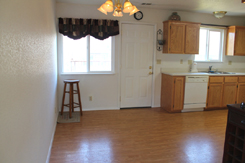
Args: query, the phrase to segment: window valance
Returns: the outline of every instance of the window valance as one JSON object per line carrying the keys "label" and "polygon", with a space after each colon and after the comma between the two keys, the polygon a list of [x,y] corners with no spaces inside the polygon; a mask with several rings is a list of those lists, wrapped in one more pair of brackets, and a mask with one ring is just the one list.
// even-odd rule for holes
{"label": "window valance", "polygon": [[66,18],[59,18],[59,33],[60,33],[73,39],[79,39],[88,35],[90,35],[100,40],[103,40],[111,36],[119,35],[119,28],[118,21],[116,20],[93,19],[84,19]]}

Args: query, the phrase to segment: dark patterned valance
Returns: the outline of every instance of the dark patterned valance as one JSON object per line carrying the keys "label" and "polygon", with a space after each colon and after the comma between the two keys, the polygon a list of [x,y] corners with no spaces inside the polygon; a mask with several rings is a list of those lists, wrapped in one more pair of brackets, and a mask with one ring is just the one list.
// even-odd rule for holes
{"label": "dark patterned valance", "polygon": [[90,35],[100,40],[103,40],[111,36],[114,36],[119,34],[119,28],[118,21],[111,20],[93,19],[85,19],[65,18],[59,18],[59,32],[64,35],[69,37],[70,38],[75,39],[79,39],[88,35]]}

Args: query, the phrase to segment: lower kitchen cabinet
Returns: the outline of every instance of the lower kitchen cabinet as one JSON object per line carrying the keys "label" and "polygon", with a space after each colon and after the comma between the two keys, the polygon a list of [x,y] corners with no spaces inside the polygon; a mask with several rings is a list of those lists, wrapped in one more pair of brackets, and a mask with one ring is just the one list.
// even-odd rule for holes
{"label": "lower kitchen cabinet", "polygon": [[207,101],[206,108],[207,110],[212,109],[216,109],[225,108],[229,104],[235,104],[243,102],[245,102],[245,77],[241,76],[211,76],[213,77],[209,77],[209,85]]}
{"label": "lower kitchen cabinet", "polygon": [[237,99],[237,103],[245,102],[245,83],[238,83]]}
{"label": "lower kitchen cabinet", "polygon": [[[208,91],[207,95],[206,108],[203,110],[224,109],[229,104],[238,104],[245,101],[245,76],[209,76]],[[180,112],[183,110],[184,106],[185,84],[185,76],[175,76],[164,74],[162,74],[161,87],[161,108],[169,112]]]}
{"label": "lower kitchen cabinet", "polygon": [[169,112],[181,112],[182,109],[183,111],[184,99],[185,81],[185,76],[174,76],[163,74],[162,74],[161,93],[161,108]]}
{"label": "lower kitchen cabinet", "polygon": [[224,84],[223,99],[222,106],[225,107],[229,104],[234,104],[236,103],[237,91],[237,83],[226,83]]}
{"label": "lower kitchen cabinet", "polygon": [[208,94],[207,103],[207,107],[220,107],[222,103],[223,86],[223,85],[224,84],[210,84],[208,88]]}
{"label": "lower kitchen cabinet", "polygon": [[184,91],[185,81],[185,77],[174,77],[174,86],[173,101],[173,110],[176,111],[182,110],[183,108],[184,102],[183,104],[184,98]]}

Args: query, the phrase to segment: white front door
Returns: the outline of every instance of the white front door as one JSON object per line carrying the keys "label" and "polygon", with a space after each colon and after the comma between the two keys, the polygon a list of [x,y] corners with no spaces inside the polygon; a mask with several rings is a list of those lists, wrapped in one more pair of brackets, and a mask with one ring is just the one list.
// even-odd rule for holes
{"label": "white front door", "polygon": [[154,26],[150,25],[142,25],[126,24],[122,24],[122,43],[121,72],[121,108],[136,107],[150,107],[152,104],[152,74],[153,70],[152,69],[154,48]]}

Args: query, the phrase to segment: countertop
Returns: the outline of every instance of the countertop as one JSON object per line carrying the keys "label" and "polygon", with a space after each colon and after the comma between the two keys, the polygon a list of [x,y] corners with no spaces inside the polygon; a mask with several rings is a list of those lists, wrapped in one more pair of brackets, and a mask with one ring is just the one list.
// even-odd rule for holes
{"label": "countertop", "polygon": [[[163,69],[162,67],[161,72],[161,73],[173,76],[245,76],[245,70],[243,69],[236,69],[226,70],[228,69],[224,70],[218,70],[221,71],[228,72],[232,72],[236,74],[220,74],[210,73],[205,73],[205,71],[201,70],[201,72],[194,73],[186,71],[182,69]],[[207,72],[207,69],[206,71]]]}

